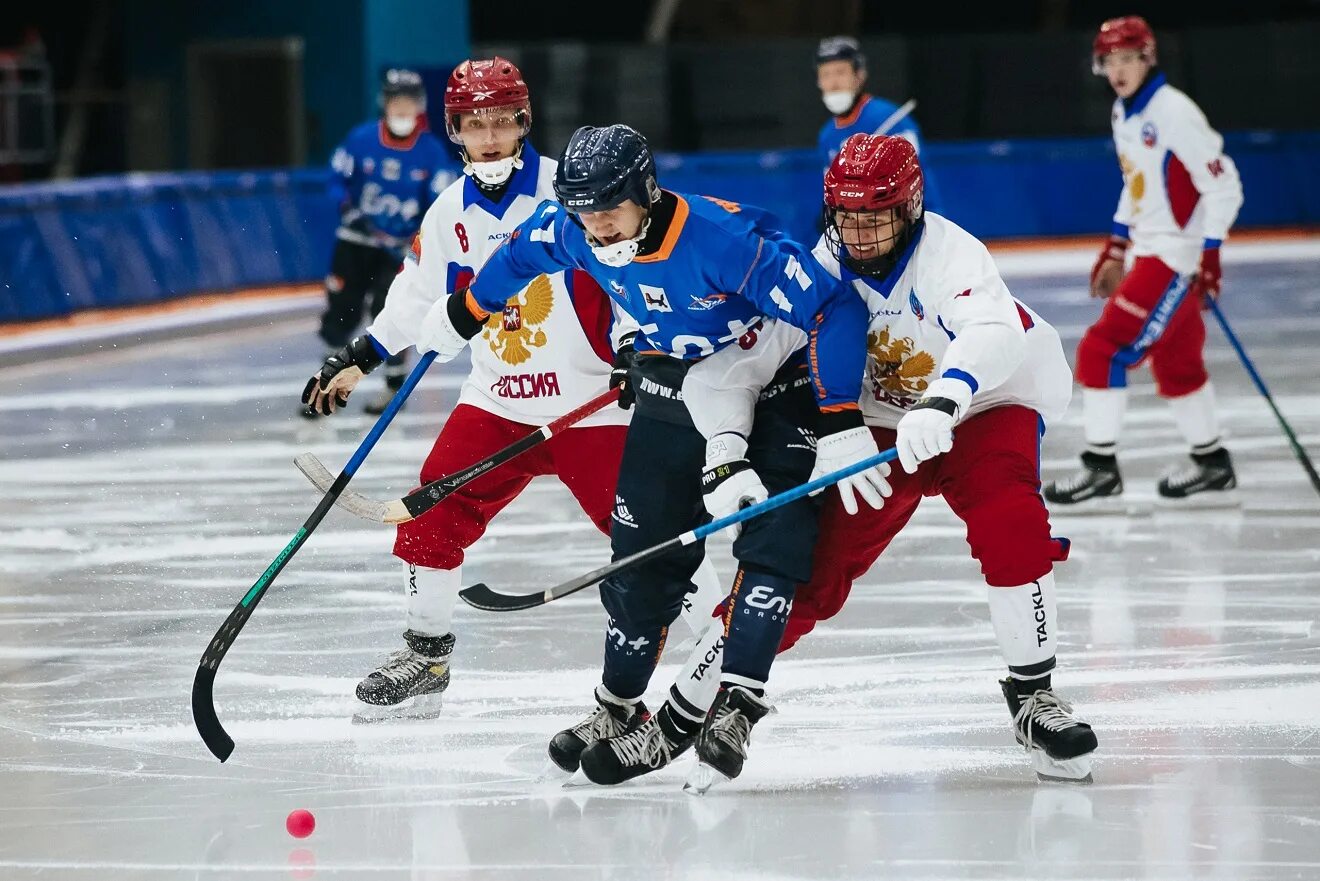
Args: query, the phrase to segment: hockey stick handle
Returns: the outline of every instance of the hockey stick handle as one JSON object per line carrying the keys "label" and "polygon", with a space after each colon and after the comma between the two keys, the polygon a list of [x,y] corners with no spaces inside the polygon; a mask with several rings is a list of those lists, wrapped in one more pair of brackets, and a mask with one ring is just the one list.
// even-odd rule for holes
{"label": "hockey stick handle", "polygon": [[488,471],[518,456],[602,409],[617,402],[619,395],[618,388],[612,388],[510,445],[461,471],[438,479],[410,493],[400,500],[411,520],[419,517],[464,485]]}
{"label": "hockey stick handle", "polygon": [[897,459],[897,448],[890,448],[873,456],[815,479],[663,542],[536,594],[520,595],[497,594],[484,584],[478,584],[460,591],[459,596],[470,605],[488,611],[512,611],[535,607],[577,592],[617,573],[680,547],[690,545],[726,528],[746,521],[809,495],[865,470]]}
{"label": "hockey stick handle", "polygon": [[421,358],[348,463],[296,534],[271,563],[234,608],[208,644],[200,661],[194,682],[191,698],[194,721],[200,736],[210,751],[222,762],[226,761],[235,745],[220,722],[214,706],[213,686],[218,667],[271,584],[324,518],[338,497],[436,357],[432,351]]}
{"label": "hockey stick handle", "polygon": [[1209,307],[1252,381],[1271,409],[1286,437],[1295,455],[1307,474],[1314,489],[1320,494],[1320,475],[1292,428],[1280,410],[1237,336],[1230,326],[1215,297],[1206,297]]}
{"label": "hockey stick handle", "polygon": [[876,135],[887,135],[891,129],[908,116],[916,108],[917,103],[916,99],[910,99],[899,107],[888,117],[881,123],[881,125],[871,134]]}

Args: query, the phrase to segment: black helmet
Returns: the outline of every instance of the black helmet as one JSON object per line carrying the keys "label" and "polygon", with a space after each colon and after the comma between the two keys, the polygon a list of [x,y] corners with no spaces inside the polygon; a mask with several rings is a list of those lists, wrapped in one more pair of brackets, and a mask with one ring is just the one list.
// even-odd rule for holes
{"label": "black helmet", "polygon": [[407,69],[398,68],[387,70],[383,76],[378,97],[378,102],[382,111],[390,99],[398,97],[404,97],[411,98],[419,102],[424,110],[426,105],[426,92],[422,77],[415,71]]}
{"label": "black helmet", "polygon": [[635,130],[625,125],[617,124],[605,127],[583,126],[572,135],[560,158],[553,183],[555,195],[570,213],[606,211],[630,200],[647,209],[659,196],[654,158],[645,139]]}
{"label": "black helmet", "polygon": [[817,66],[833,61],[849,61],[855,70],[864,70],[866,66],[866,59],[858,41],[854,37],[844,36],[833,36],[824,38],[819,42],[815,56],[815,62]]}

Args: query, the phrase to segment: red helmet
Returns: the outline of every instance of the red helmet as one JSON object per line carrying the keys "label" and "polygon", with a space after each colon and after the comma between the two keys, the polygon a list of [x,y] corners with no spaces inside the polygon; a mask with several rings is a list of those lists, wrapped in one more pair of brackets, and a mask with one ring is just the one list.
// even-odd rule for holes
{"label": "red helmet", "polygon": [[1107,20],[1101,26],[1093,42],[1092,70],[1098,75],[1104,72],[1102,66],[1104,57],[1116,51],[1125,50],[1137,50],[1152,64],[1156,63],[1156,44],[1153,32],[1145,20],[1139,16],[1126,16]]}
{"label": "red helmet", "polygon": [[453,72],[446,86],[444,100],[447,133],[452,142],[462,143],[458,135],[460,118],[463,113],[485,113],[496,110],[511,110],[522,126],[522,136],[526,136],[531,127],[531,112],[528,88],[519,69],[511,62],[499,56],[489,59],[463,61]]}
{"label": "red helmet", "polygon": [[[914,146],[904,138],[895,136],[856,134],[847,139],[825,173],[824,184],[825,236],[843,263],[855,272],[880,276],[886,275],[923,215],[923,174]],[[884,255],[867,259],[853,256],[844,245],[845,235],[840,229],[837,213],[842,211],[873,215],[869,223],[876,231],[870,242],[884,242],[894,238],[894,244]],[[898,218],[888,219],[879,217],[877,213],[894,208]]]}
{"label": "red helmet", "polygon": [[919,220],[923,209],[923,175],[915,149],[909,140],[896,136],[854,134],[847,139],[826,172],[824,180],[824,203],[830,210],[875,211],[902,206],[909,221]]}

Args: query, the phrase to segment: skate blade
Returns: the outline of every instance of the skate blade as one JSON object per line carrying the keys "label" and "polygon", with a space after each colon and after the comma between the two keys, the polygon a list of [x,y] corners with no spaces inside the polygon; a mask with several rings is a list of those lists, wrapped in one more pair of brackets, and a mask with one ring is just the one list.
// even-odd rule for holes
{"label": "skate blade", "polygon": [[698,796],[704,795],[715,785],[722,782],[727,782],[731,779],[713,767],[699,760],[689,775],[683,786],[683,791],[691,795]]}
{"label": "skate blade", "polygon": [[[570,778],[561,784],[561,789],[576,789],[586,787],[593,787],[598,785],[590,781],[580,767],[574,771]],[[559,776],[562,776],[562,768]]]}
{"label": "skate blade", "polygon": [[1237,489],[1231,490],[1209,490],[1197,493],[1185,498],[1168,498],[1157,493],[1155,499],[1155,509],[1161,512],[1178,511],[1207,511],[1241,509],[1242,501]]}
{"label": "skate blade", "polygon": [[433,720],[441,715],[443,701],[442,694],[417,696],[394,706],[382,706],[363,704],[352,718],[352,724],[377,724],[393,722],[404,722]]}
{"label": "skate blade", "polygon": [[1063,783],[1075,785],[1089,785],[1093,783],[1091,755],[1089,754],[1070,759],[1053,759],[1041,749],[1032,749],[1031,754],[1033,767],[1040,782]]}
{"label": "skate blade", "polygon": [[1133,499],[1118,494],[1118,496],[1094,497],[1077,503],[1065,504],[1047,501],[1047,506],[1051,516],[1077,515],[1082,516],[1139,516],[1147,512],[1140,503]]}

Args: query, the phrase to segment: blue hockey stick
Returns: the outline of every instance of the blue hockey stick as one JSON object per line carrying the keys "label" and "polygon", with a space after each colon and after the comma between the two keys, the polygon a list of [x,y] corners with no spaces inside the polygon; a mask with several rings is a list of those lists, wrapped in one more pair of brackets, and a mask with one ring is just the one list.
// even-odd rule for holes
{"label": "blue hockey stick", "polygon": [[1320,475],[1295,433],[1277,406],[1272,396],[1237,337],[1229,325],[1215,298],[1207,297],[1210,309],[1218,321],[1229,342],[1236,352],[1248,374],[1272,411],[1291,446],[1294,453],[1308,476],[1313,487],[1320,494]]}
{"label": "blue hockey stick", "polygon": [[195,724],[202,739],[210,751],[223,763],[234,750],[234,742],[224,729],[218,718],[214,704],[213,687],[218,667],[267,590],[285,566],[323,519],[436,357],[436,352],[429,352],[421,358],[316,508],[291,540],[266,569],[235,607],[208,645],[201,659],[192,689],[192,707]]}
{"label": "blue hockey stick", "polygon": [[469,606],[488,611],[515,611],[536,607],[574,593],[599,582],[616,573],[649,560],[680,547],[690,545],[726,528],[741,523],[802,498],[876,465],[897,459],[897,448],[891,448],[855,464],[823,476],[684,533],[669,540],[616,561],[571,580],[537,593],[516,595],[497,593],[482,582],[464,589],[458,594]]}

